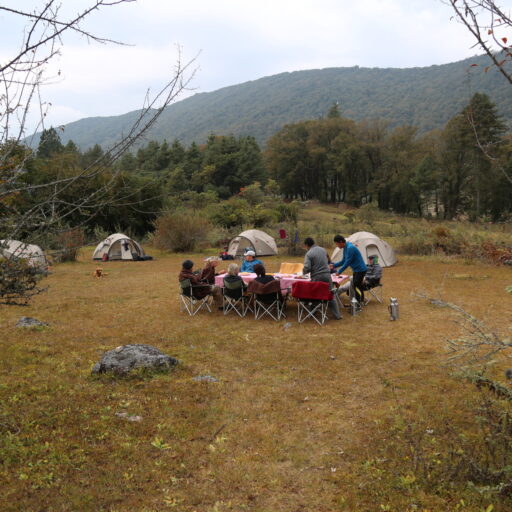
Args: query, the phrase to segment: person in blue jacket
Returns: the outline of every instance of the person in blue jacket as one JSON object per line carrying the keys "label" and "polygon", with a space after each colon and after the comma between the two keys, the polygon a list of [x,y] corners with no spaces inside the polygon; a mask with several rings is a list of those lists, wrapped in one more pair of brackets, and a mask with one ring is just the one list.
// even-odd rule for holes
{"label": "person in blue jacket", "polygon": [[245,253],[244,260],[240,269],[241,272],[246,272],[253,273],[254,271],[254,265],[259,264],[263,265],[262,261],[255,258],[255,252],[251,250],[250,250]]}
{"label": "person in blue jacket", "polygon": [[363,258],[359,250],[356,246],[349,242],[341,235],[335,235],[334,240],[335,244],[341,249],[343,249],[343,256],[342,260],[336,263],[332,264],[332,268],[336,269],[338,273],[342,273],[346,268],[351,267],[353,274],[352,284],[354,288],[354,295],[359,304],[364,304],[363,280],[367,270],[367,268]]}

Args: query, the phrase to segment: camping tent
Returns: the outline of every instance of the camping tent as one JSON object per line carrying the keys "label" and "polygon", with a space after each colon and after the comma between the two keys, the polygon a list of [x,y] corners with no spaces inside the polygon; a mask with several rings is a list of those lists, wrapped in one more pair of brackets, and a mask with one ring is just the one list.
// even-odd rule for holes
{"label": "camping tent", "polygon": [[262,231],[253,229],[251,230],[247,230],[241,233],[230,241],[227,252],[234,257],[242,255],[247,247],[254,250],[257,256],[263,256],[276,255],[278,251],[276,243],[273,237]]}
{"label": "camping tent", "polygon": [[107,256],[109,260],[125,260],[130,261],[147,259],[143,249],[136,241],[125,235],[120,233],[116,233],[111,235],[98,244],[93,254],[93,260],[102,260]]}
{"label": "camping tent", "polygon": [[[388,267],[396,264],[397,260],[395,252],[390,245],[375,235],[369,232],[357,232],[348,237],[347,240],[356,246],[362,254],[365,261],[371,256],[376,255],[379,259],[379,264],[383,267]],[[336,247],[331,256],[331,260],[334,262],[340,261],[343,256],[343,249]]]}
{"label": "camping tent", "polygon": [[38,267],[45,268],[49,265],[44,251],[38,246],[14,240],[0,240],[0,255],[7,259],[14,258],[26,259],[31,267]]}

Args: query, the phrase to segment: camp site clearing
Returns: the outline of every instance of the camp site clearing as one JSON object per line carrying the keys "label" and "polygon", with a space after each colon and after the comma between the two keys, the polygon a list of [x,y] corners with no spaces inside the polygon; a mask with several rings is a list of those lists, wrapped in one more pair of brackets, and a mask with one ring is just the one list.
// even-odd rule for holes
{"label": "camp site clearing", "polygon": [[[216,511],[451,510],[464,497],[467,510],[482,510],[487,501],[444,488],[418,486],[420,475],[401,442],[412,417],[431,442],[447,423],[471,431],[473,416],[466,412],[467,403],[477,392],[470,383],[451,377],[446,366],[446,340],[460,334],[459,315],[427,297],[453,302],[498,330],[512,311],[512,296],[503,290],[510,283],[511,269],[444,258],[401,257],[398,264],[383,271],[384,305],[372,301],[360,315],[319,326],[313,322],[297,323],[295,306],[288,307],[288,318],[280,322],[225,316],[217,311],[192,317],[179,312],[177,276],[184,256],[150,251],[155,261],[92,261],[92,250],[84,251],[79,262],[56,265],[46,281],[49,291],[34,298],[29,306],[1,308],[0,426],[1,430],[0,507],[1,511]],[[147,343],[180,360],[178,368],[167,374],[123,378],[91,376],[91,368],[106,350],[130,343]],[[48,328],[22,329],[14,327],[21,316],[31,316],[49,324]],[[387,308],[390,296],[399,298],[401,319],[390,323]],[[280,256],[264,257],[269,272],[279,269]],[[128,421],[120,413],[141,417],[141,421]],[[99,264],[107,277],[93,277]],[[206,254],[190,256],[198,265]],[[506,511],[496,500],[494,510]]]}

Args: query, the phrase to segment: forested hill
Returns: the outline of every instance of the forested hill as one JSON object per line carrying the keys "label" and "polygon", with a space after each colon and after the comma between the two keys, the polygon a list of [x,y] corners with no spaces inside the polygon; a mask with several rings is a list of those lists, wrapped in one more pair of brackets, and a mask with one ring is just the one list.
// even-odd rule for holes
{"label": "forested hill", "polygon": [[[464,107],[475,92],[485,92],[496,105],[500,113],[510,126],[512,119],[512,88],[495,68],[483,71],[490,61],[485,55],[449,64],[419,68],[397,69],[363,68],[357,67],[300,71],[275,75],[205,93],[196,94],[169,107],[148,135],[148,139],[173,141],[176,137],[186,144],[193,141],[204,142],[209,134],[254,135],[260,144],[288,123],[325,116],[332,104],[338,102],[341,115],[356,120],[381,118],[388,120],[391,127],[406,124],[417,126],[420,132],[443,127],[446,122]],[[83,119],[67,125],[61,136],[63,142],[71,139],[83,150],[97,143],[105,147],[114,142],[137,114],[132,112],[121,116]]]}

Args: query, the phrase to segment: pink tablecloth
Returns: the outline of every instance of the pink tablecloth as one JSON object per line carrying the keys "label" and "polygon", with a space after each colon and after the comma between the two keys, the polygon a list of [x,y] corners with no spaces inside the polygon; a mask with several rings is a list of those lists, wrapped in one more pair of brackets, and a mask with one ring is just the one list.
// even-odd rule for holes
{"label": "pink tablecloth", "polygon": [[[279,279],[282,291],[291,290],[293,283],[299,281],[310,280],[308,279],[302,279],[290,274],[282,274],[277,273],[273,274],[276,279]],[[344,282],[350,276],[344,275],[337,276],[339,275],[332,274],[332,278],[333,282],[340,284]],[[256,278],[256,273],[244,274],[246,275],[239,274],[243,279],[245,283],[248,283]],[[226,274],[222,274],[215,276],[215,285],[223,288],[223,279]]]}

